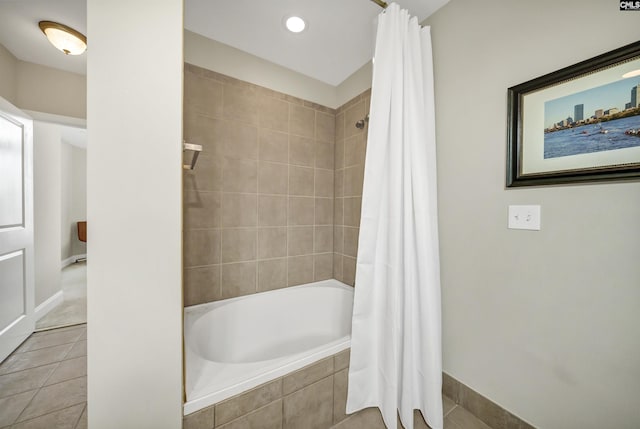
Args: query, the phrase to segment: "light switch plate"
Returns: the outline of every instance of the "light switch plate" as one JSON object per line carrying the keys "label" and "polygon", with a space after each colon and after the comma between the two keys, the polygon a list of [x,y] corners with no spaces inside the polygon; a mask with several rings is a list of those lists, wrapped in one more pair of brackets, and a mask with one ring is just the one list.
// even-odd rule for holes
{"label": "light switch plate", "polygon": [[510,205],[508,209],[508,229],[541,230],[541,210],[540,205]]}

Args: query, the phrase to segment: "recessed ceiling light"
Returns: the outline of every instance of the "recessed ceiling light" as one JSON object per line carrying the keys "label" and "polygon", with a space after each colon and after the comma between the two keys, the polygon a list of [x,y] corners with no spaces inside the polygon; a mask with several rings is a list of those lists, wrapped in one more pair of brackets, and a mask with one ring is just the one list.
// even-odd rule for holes
{"label": "recessed ceiling light", "polygon": [[59,23],[48,21],[40,21],[39,26],[50,42],[58,49],[67,55],[80,55],[87,49],[86,37],[79,32],[65,25]]}
{"label": "recessed ceiling light", "polygon": [[286,28],[290,31],[294,33],[299,33],[303,31],[306,27],[306,22],[301,18],[297,16],[291,16],[287,18],[285,22]]}
{"label": "recessed ceiling light", "polygon": [[638,69],[626,73],[621,77],[626,78],[634,77],[639,76],[640,76],[640,69]]}

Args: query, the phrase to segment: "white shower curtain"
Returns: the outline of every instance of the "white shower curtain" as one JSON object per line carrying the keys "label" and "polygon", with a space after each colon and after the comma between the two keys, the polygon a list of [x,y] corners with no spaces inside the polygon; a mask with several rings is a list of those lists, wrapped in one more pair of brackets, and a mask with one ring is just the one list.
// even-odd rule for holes
{"label": "white shower curtain", "polygon": [[396,429],[396,409],[405,428],[413,429],[413,409],[420,409],[431,427],[437,429],[443,428],[442,404],[440,279],[437,219],[435,129],[433,79],[430,28],[420,28],[418,22],[396,4],[392,4],[379,16],[374,62],[371,102],[356,275],[347,407],[348,414],[370,406],[380,407],[387,428]]}

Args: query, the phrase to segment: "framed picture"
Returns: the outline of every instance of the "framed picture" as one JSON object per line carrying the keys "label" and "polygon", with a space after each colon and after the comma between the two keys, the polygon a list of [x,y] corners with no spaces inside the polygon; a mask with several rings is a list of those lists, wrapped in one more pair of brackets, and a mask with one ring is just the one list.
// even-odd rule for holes
{"label": "framed picture", "polygon": [[532,186],[593,181],[640,179],[640,41],[526,82],[508,89],[507,187]]}

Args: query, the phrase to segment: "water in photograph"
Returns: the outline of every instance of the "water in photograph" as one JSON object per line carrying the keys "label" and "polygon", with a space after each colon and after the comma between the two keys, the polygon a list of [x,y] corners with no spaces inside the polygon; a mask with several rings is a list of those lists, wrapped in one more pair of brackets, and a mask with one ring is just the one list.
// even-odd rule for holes
{"label": "water in photograph", "polygon": [[640,137],[625,134],[626,130],[640,128],[640,116],[633,116],[595,124],[591,124],[544,134],[544,159],[626,148],[640,146]]}

